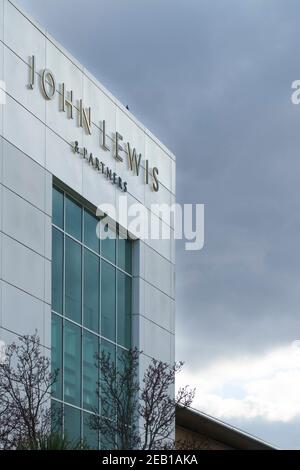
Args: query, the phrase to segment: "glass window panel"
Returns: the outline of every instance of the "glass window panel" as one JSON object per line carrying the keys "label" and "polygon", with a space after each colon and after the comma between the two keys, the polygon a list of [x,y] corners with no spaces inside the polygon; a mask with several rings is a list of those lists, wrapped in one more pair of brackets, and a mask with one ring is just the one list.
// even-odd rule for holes
{"label": "glass window panel", "polygon": [[68,237],[66,237],[65,255],[66,259],[65,264],[66,264],[65,271],[65,312],[66,316],[75,321],[81,324],[81,300],[82,296],[81,289],[82,261],[81,250],[81,246]]}
{"label": "glass window panel", "polygon": [[129,273],[130,275],[132,272],[132,243],[130,239],[126,239],[118,238],[117,242],[118,244],[118,266],[123,270]]}
{"label": "glass window panel", "polygon": [[88,410],[94,411],[98,410],[98,397],[96,391],[97,387],[98,375],[98,370],[96,366],[96,355],[98,355],[98,337],[85,331],[83,333],[83,407]]}
{"label": "glass window panel", "polygon": [[65,321],[64,338],[64,400],[79,407],[81,404],[81,329],[72,323]]}
{"label": "glass window panel", "polygon": [[64,229],[64,197],[63,193],[55,188],[53,188],[52,198],[53,202],[52,213],[53,220],[53,224],[57,226],[62,229]]}
{"label": "glass window panel", "polygon": [[64,410],[64,434],[66,438],[70,441],[73,447],[76,447],[79,443],[81,439],[81,411],[77,409],[67,405],[65,405]]}
{"label": "glass window panel", "polygon": [[63,404],[54,400],[51,400],[51,431],[53,434],[57,434],[61,435],[62,434],[63,426],[62,428],[63,422]]}
{"label": "glass window panel", "polygon": [[100,245],[100,241],[97,235],[97,226],[99,222],[99,218],[98,220],[94,215],[89,212],[85,210],[84,215],[84,243],[90,248],[98,253]]}
{"label": "glass window panel", "polygon": [[110,355],[110,359],[115,365],[116,363],[116,346],[112,343],[103,339],[102,338],[100,347],[101,353],[104,352]]}
{"label": "glass window panel", "polygon": [[86,444],[90,450],[98,450],[99,448],[99,443],[98,432],[90,428],[90,414],[84,412],[83,415],[83,439]]}
{"label": "glass window panel", "polygon": [[[117,350],[117,371],[119,375],[120,373],[119,377],[124,377],[124,373],[126,377],[126,375],[129,367],[132,365],[130,361],[130,355],[129,351],[118,347]],[[123,388],[119,390],[120,398],[124,405],[129,406],[132,402],[130,401],[134,398],[133,397],[128,391],[127,387],[123,387]],[[133,372],[134,374],[133,376],[134,380],[138,380],[138,364]],[[127,423],[128,425],[131,423]]]}
{"label": "glass window panel", "polygon": [[82,239],[82,206],[81,206],[73,200],[66,196],[66,232],[75,238],[81,241]]}
{"label": "glass window panel", "polygon": [[[102,260],[89,250],[99,253],[100,246],[103,257],[131,275],[132,270],[132,240],[116,239],[116,233],[107,227],[110,237],[106,240],[98,240],[96,231],[99,220],[92,212],[84,208],[74,200],[53,188],[53,223],[63,229],[65,220],[65,229],[72,237],[81,241],[84,234],[84,244],[90,249],[84,248],[66,235],[64,253],[64,234],[54,228],[53,233],[52,303],[53,310],[59,313],[64,313],[67,317],[93,331],[99,333],[101,310],[101,335],[109,340],[101,339],[101,349],[109,353],[112,361],[116,366],[116,348],[119,356],[122,352],[122,348],[117,348],[115,342],[129,349],[131,341],[131,277],[119,272],[111,263]],[[96,389],[99,371],[95,365],[95,355],[99,347],[99,337],[53,314],[52,325],[52,370],[64,368],[53,388],[53,396],[59,400],[64,399],[68,404],[88,410],[97,410],[99,405]],[[98,448],[98,433],[91,430],[85,419],[89,416],[85,412],[81,423],[81,411],[65,404],[65,426],[71,440],[77,443],[80,438],[81,427],[88,446],[92,448]],[[100,413],[115,419],[115,411],[108,401],[108,409]],[[114,442],[110,443],[102,436],[102,445],[107,448],[114,448]],[[55,406],[59,408],[63,405],[54,400]],[[118,323],[118,327],[116,339],[116,327]]]}
{"label": "glass window panel", "polygon": [[[101,389],[100,388],[101,404],[101,412],[102,416],[111,417],[109,418],[115,419],[116,411],[112,400],[110,400],[110,394],[105,381],[100,381]],[[115,344],[111,343],[108,341],[101,339],[100,352],[101,356],[104,353],[109,356],[110,364],[110,368],[115,368],[116,364],[116,348]],[[101,371],[100,373],[100,380],[101,378]]]}
{"label": "glass window panel", "polygon": [[62,359],[62,349],[63,345],[62,326],[62,318],[55,314],[52,314],[51,337],[51,367],[52,373],[58,372],[57,378],[56,382],[52,385],[52,396],[58,399],[62,399],[62,366],[63,368]]}
{"label": "glass window panel", "polygon": [[106,436],[102,434],[100,437],[100,449],[103,450],[115,450],[116,448],[116,443],[117,435],[113,437],[107,436]]}
{"label": "glass window panel", "polygon": [[59,313],[63,313],[63,249],[64,237],[62,233],[57,229],[53,228],[52,235],[53,233],[52,246],[52,309]]}
{"label": "glass window panel", "polygon": [[121,374],[124,373],[124,368],[129,359],[128,353],[129,354],[128,350],[118,347],[117,350],[117,369]]}
{"label": "glass window panel", "polygon": [[130,349],[131,341],[131,278],[123,273],[118,272],[117,285],[117,314],[118,336],[118,344]]}
{"label": "glass window panel", "polygon": [[116,260],[116,233],[110,229],[107,225],[103,225],[101,222],[102,226],[101,231],[103,231],[107,234],[107,238],[103,239],[101,239],[101,250],[103,257],[115,264]]}
{"label": "glass window panel", "polygon": [[99,257],[95,255],[88,250],[84,250],[84,320],[84,325],[88,328],[98,333],[99,331],[99,322],[100,312],[99,306],[100,302],[99,298],[100,292],[100,271],[99,273],[100,264]]}
{"label": "glass window panel", "polygon": [[116,336],[116,301],[115,288],[116,272],[115,268],[108,263],[102,261],[101,282],[101,335],[115,342]]}

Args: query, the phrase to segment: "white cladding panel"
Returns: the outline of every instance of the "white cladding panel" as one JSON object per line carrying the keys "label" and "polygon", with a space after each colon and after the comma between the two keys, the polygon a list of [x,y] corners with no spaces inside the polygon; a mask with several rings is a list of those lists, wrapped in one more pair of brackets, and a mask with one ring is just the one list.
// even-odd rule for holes
{"label": "white cladding panel", "polygon": [[[37,328],[45,346],[50,347],[51,253],[52,177],[57,178],[96,207],[103,203],[117,204],[124,193],[73,151],[74,142],[78,141],[80,147],[85,147],[128,183],[127,201],[130,207],[138,201],[163,221],[165,227],[173,224],[166,215],[151,207],[151,203],[170,204],[175,201],[175,160],[173,155],[81,65],[45,31],[9,0],[0,0],[0,79],[4,78],[6,85],[6,106],[0,106],[0,131],[4,138],[1,142],[0,186],[1,244],[1,295],[0,336],[5,338]],[[167,241],[146,240],[134,242],[134,280],[133,287],[134,341],[146,356],[173,362],[174,358],[175,267],[174,240]],[[42,93],[40,76],[45,67],[53,72],[56,82],[56,92],[53,100],[46,100]],[[145,184],[145,159],[149,159],[149,169],[157,167],[159,171],[160,190],[156,193],[152,190],[151,177],[149,186]],[[130,171],[127,151],[127,142],[143,157],[139,176]],[[84,109],[91,107],[92,135],[79,125],[79,99],[83,99]],[[73,90],[74,119],[70,119],[69,109],[62,111],[62,83],[65,83],[67,95]],[[32,91],[29,87],[31,58],[33,54],[36,62],[35,86]],[[121,162],[116,160],[116,130],[122,135]],[[108,151],[101,148],[103,121],[106,120],[106,141],[109,147]]]}

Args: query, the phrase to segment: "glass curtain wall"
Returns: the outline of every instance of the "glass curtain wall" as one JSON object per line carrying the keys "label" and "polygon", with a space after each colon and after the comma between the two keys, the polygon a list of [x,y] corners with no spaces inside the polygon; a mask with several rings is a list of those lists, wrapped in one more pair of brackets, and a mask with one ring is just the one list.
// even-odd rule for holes
{"label": "glass curtain wall", "polygon": [[132,241],[123,239],[117,231],[114,238],[101,241],[96,234],[97,225],[101,222],[92,211],[58,187],[53,187],[52,263],[52,370],[59,370],[58,379],[52,390],[52,405],[61,409],[63,418],[62,427],[64,434],[72,441],[84,439],[91,448],[98,448],[102,437],[88,428],[89,413],[96,410],[101,415],[101,407],[96,393],[97,371],[95,364],[95,355],[102,350],[109,351],[113,360],[119,351],[129,349],[131,345],[132,263]]}

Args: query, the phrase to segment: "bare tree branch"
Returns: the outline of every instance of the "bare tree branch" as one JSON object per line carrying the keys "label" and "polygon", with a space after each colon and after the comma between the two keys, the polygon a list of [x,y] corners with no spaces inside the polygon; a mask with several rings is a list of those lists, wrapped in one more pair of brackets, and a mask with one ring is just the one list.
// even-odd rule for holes
{"label": "bare tree branch", "polygon": [[50,404],[51,389],[57,378],[58,371],[51,373],[51,363],[50,358],[43,356],[39,336],[35,333],[34,335],[19,337],[19,344],[13,343],[5,347],[0,363],[0,449],[14,449],[26,440],[34,443],[42,436],[50,434],[53,417]]}
{"label": "bare tree branch", "polygon": [[98,383],[97,392],[101,400],[101,415],[99,416],[96,410],[90,421],[91,428],[100,431],[101,435],[105,437],[105,446],[110,449],[128,450],[132,449],[153,450],[175,448],[174,423],[175,425],[176,404],[183,408],[191,405],[195,392],[187,387],[180,388],[174,399],[175,379],[176,375],[182,370],[183,363],[177,363],[171,365],[153,359],[145,372],[141,386],[138,380],[138,370],[140,353],[136,348],[122,354],[118,359],[118,366],[111,360],[110,355],[104,352],[97,358],[97,366],[100,372],[100,379]]}
{"label": "bare tree branch", "polygon": [[95,409],[93,414],[90,419],[90,427],[95,430],[99,430],[104,439],[102,439],[102,446],[107,448],[126,449],[135,449],[139,444],[140,437],[139,437],[137,416],[136,399],[138,395],[139,387],[137,374],[139,353],[136,349],[129,351],[124,351],[118,355],[118,364],[111,360],[110,355],[104,351],[96,357],[96,365],[99,369],[100,374],[100,378],[97,385],[97,394],[100,399],[101,409],[101,415],[100,417]]}

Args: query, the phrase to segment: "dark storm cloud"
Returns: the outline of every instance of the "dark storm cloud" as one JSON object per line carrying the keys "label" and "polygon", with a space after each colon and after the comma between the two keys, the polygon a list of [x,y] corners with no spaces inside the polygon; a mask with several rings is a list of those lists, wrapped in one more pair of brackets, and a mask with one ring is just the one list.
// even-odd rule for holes
{"label": "dark storm cloud", "polygon": [[192,367],[202,365],[222,356],[232,356],[246,352],[259,352],[300,338],[300,252],[299,248],[300,216],[299,189],[300,167],[300,107],[292,106],[290,98],[292,81],[300,78],[299,33],[300,3],[296,0],[181,0],[113,0],[107,1],[53,0],[49,2],[37,0],[21,0],[21,4],[47,27],[54,36],[100,79],[148,127],[177,155],[177,201],[205,203],[206,208],[206,242],[204,250],[198,253],[185,253],[180,242],[177,251],[177,354]]}

